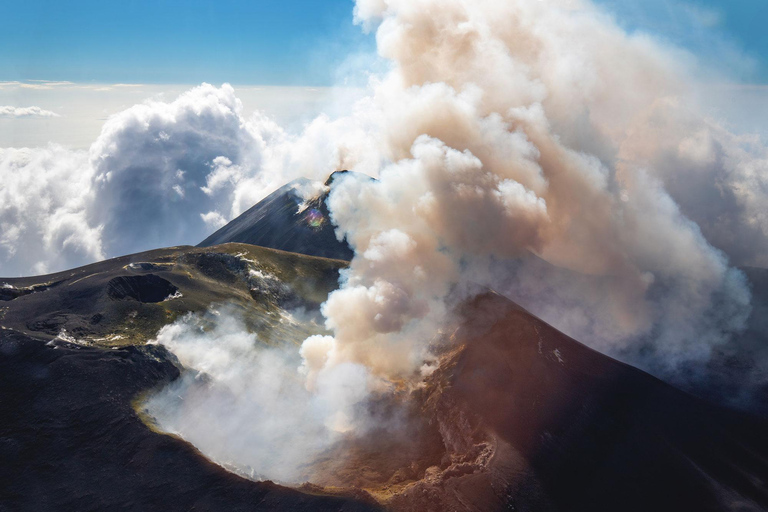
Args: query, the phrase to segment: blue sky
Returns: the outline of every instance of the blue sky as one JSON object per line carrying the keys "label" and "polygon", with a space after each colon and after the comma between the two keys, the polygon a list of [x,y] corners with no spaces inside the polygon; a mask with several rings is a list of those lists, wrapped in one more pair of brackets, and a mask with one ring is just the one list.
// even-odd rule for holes
{"label": "blue sky", "polygon": [[[335,70],[351,51],[372,51],[375,42],[352,24],[352,0],[206,0],[135,0],[111,1],[9,0],[0,9],[4,21],[0,57],[0,80],[22,80],[37,79],[103,83],[126,82],[159,83],[224,83],[323,86],[336,81]],[[684,2],[653,0],[599,0],[627,29],[650,31],[719,65],[725,65],[743,81],[768,83],[768,31],[763,28],[768,16],[768,0],[699,0]]]}
{"label": "blue sky", "polygon": [[631,31],[639,30],[651,33],[658,38],[691,51],[704,63],[729,73],[735,79],[746,82],[768,83],[768,31],[764,28],[768,17],[768,0],[594,0],[615,15],[620,25]]}
{"label": "blue sky", "polygon": [[334,78],[332,70],[353,47],[374,48],[372,38],[364,36],[352,23],[352,0],[293,0],[275,1],[253,0],[175,0],[75,0],[63,2],[59,0],[4,1],[0,13],[4,19],[0,60],[1,80],[41,79],[107,83],[122,82],[171,83],[229,82],[255,84],[304,85],[330,85]]}

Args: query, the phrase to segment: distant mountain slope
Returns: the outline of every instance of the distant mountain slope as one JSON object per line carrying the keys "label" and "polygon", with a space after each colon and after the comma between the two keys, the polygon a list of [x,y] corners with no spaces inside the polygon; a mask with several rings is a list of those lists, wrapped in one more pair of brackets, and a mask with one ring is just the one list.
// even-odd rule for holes
{"label": "distant mountain slope", "polygon": [[141,344],[155,335],[161,327],[188,313],[205,311],[212,304],[226,303],[248,312],[247,319],[266,341],[272,337],[300,342],[308,333],[282,322],[275,312],[285,308],[300,307],[313,311],[319,310],[319,305],[338,284],[339,270],[346,265],[341,261],[313,257],[245,244],[227,244],[209,248],[177,247],[155,250],[116,258],[45,276],[22,278],[0,278],[0,327],[44,339],[77,339],[79,344],[108,347]]}
{"label": "distant mountain slope", "polygon": [[[244,243],[315,256],[346,260],[352,260],[353,252],[346,242],[337,240],[327,207],[325,202],[328,196],[328,191],[302,206],[302,199],[296,194],[296,188],[310,182],[302,177],[280,188],[201,242],[197,247],[205,247],[233,242]],[[336,172],[325,182],[328,186],[341,173]]]}

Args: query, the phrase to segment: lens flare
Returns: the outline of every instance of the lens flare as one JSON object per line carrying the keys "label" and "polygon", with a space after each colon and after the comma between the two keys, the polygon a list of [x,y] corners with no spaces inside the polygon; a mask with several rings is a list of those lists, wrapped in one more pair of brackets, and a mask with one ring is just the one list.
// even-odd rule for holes
{"label": "lens flare", "polygon": [[308,225],[313,228],[321,228],[325,222],[325,218],[323,214],[316,209],[310,209],[306,215],[305,219]]}

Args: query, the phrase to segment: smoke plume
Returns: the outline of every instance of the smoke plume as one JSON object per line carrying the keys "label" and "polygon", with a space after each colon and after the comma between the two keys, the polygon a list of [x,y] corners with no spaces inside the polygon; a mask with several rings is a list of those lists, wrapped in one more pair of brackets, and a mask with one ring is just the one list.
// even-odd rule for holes
{"label": "smoke plume", "polygon": [[157,337],[188,366],[209,377],[183,381],[176,390],[152,401],[162,425],[188,438],[218,461],[244,460],[258,474],[289,481],[302,479],[301,463],[324,450],[343,431],[366,424],[359,415],[368,393],[413,385],[433,367],[432,341],[450,326],[450,306],[482,285],[501,291],[578,340],[672,380],[681,364],[705,364],[713,351],[744,329],[750,312],[750,290],[737,265],[768,265],[768,149],[758,137],[735,134],[715,119],[704,116],[693,100],[709,71],[697,66],[695,56],[662,44],[647,35],[628,34],[588,0],[356,0],[355,17],[364,30],[375,30],[378,50],[389,69],[371,76],[368,93],[342,116],[320,116],[298,132],[288,132],[260,114],[246,119],[232,87],[202,85],[170,103],[148,102],[111,118],[89,153],[54,159],[60,148],[0,152],[1,194],[8,194],[8,183],[26,199],[22,176],[43,172],[53,180],[75,179],[70,190],[52,187],[44,204],[16,200],[0,205],[0,223],[19,227],[4,230],[0,243],[6,260],[17,262],[15,254],[37,253],[18,230],[40,232],[69,249],[92,258],[151,246],[195,242],[286,180],[302,175],[323,181],[331,171],[347,169],[378,178],[374,181],[351,173],[334,180],[328,204],[339,238],[346,238],[356,253],[339,286],[321,308],[329,333],[307,338],[300,348],[265,348],[235,320],[219,319],[214,328],[200,329],[201,319],[192,316],[162,330]]}
{"label": "smoke plume", "polygon": [[735,136],[683,100],[696,84],[689,58],[646,37],[628,35],[589,2],[501,2],[358,0],[355,17],[365,27],[375,27],[380,55],[391,62],[391,71],[373,81],[371,97],[358,107],[375,122],[381,166],[348,158],[352,168],[379,177],[378,182],[345,177],[333,189],[328,203],[339,232],[355,248],[355,256],[340,288],[322,308],[334,337],[305,341],[312,376],[347,360],[362,363],[387,380],[413,376],[428,359],[431,336],[444,324],[448,294],[476,282],[510,295],[580,340],[669,378],[681,362],[706,362],[712,349],[743,329],[749,314],[750,293],[743,275],[729,262],[764,264],[766,256],[766,150],[755,138]]}

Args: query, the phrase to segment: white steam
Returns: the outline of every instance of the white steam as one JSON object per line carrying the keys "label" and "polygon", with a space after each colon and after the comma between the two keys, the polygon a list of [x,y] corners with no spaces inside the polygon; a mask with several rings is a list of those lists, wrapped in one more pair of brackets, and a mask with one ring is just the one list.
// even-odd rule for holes
{"label": "white steam", "polygon": [[[424,369],[434,367],[430,346],[450,324],[450,306],[482,284],[506,293],[571,336],[669,378],[681,363],[706,363],[712,350],[743,329],[749,313],[750,294],[744,278],[730,263],[764,265],[768,262],[768,151],[758,138],[733,134],[683,99],[697,90],[692,57],[642,36],[629,36],[588,1],[357,0],[355,14],[362,26],[375,29],[380,55],[390,63],[389,72],[372,77],[368,93],[345,117],[319,117],[298,134],[289,134],[260,116],[244,122],[230,88],[200,87],[172,104],[139,106],[112,121],[90,153],[98,189],[111,191],[121,209],[132,204],[127,189],[158,186],[155,202],[166,194],[200,215],[201,223],[214,227],[244,208],[257,193],[300,173],[319,180],[335,169],[351,169],[379,178],[374,181],[351,173],[334,181],[328,204],[339,237],[345,237],[356,253],[340,284],[321,308],[331,334],[308,337],[300,348],[261,348],[238,322],[221,317],[212,329],[200,329],[200,319],[193,316],[162,330],[158,338],[187,365],[210,376],[205,384],[185,379],[179,386],[180,400],[153,402],[162,424],[193,442],[216,460],[251,465],[256,473],[292,482],[307,477],[301,466],[333,443],[341,432],[368,424],[359,414],[370,392],[417,383]],[[108,222],[127,222],[116,211],[103,214]],[[166,149],[169,160],[154,155],[153,143]]]}
{"label": "white steam", "polygon": [[[352,167],[380,177],[378,181],[343,179],[333,190],[328,204],[339,229],[356,251],[342,288],[332,294],[322,310],[335,336],[323,342],[324,356],[311,338],[313,375],[344,361],[362,362],[382,378],[412,376],[426,358],[431,335],[444,323],[447,294],[474,281],[500,290],[527,304],[550,304],[559,314],[546,315],[551,322],[586,342],[663,374],[672,373],[680,361],[706,361],[712,348],[745,327],[750,297],[743,275],[731,267],[724,251],[742,263],[761,263],[768,257],[768,223],[765,215],[768,153],[754,138],[734,136],[678,99],[695,85],[688,77],[688,59],[644,37],[630,37],[588,2],[385,0],[358,0],[355,14],[364,26],[376,26],[379,53],[392,62],[391,72],[373,82],[371,99],[359,106],[376,124],[379,151],[385,163],[372,169],[367,162]],[[539,281],[532,284],[528,273],[542,260],[550,265],[539,265]]]}
{"label": "white steam", "polygon": [[145,404],[145,409],[165,431],[180,434],[213,460],[255,479],[271,479],[288,483],[300,483],[311,479],[311,470],[306,464],[338,441],[348,430],[362,430],[365,414],[358,412],[367,397],[368,371],[362,366],[349,363],[337,366],[334,371],[325,373],[311,393],[305,388],[303,375],[297,371],[302,361],[294,345],[268,346],[247,330],[242,319],[231,309],[220,306],[203,315],[188,315],[160,330],[154,343],[163,345],[174,353],[187,370],[179,380],[150,398]]}

